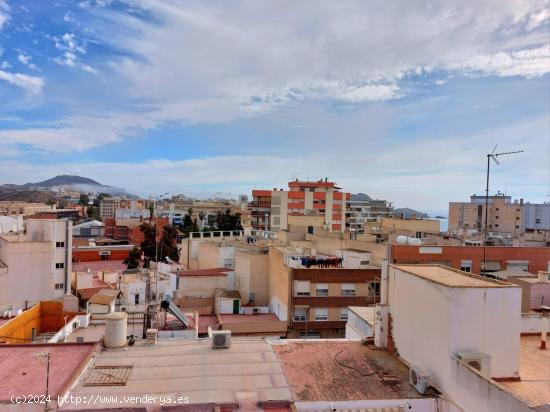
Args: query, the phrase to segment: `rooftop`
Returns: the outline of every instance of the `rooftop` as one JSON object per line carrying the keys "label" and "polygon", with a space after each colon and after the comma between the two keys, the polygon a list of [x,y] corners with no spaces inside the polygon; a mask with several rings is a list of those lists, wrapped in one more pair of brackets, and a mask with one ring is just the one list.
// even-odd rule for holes
{"label": "rooftop", "polygon": [[227,272],[234,271],[230,268],[213,268],[211,269],[188,270],[180,271],[178,272],[179,276],[186,276],[190,277],[195,276],[227,276]]}
{"label": "rooftop", "polygon": [[[281,367],[269,343],[262,339],[233,338],[231,347],[227,349],[211,349],[211,339],[187,341],[161,341],[156,345],[150,347],[140,343],[122,350],[110,350],[99,352],[95,359],[95,366],[133,366],[125,386],[83,386],[83,380],[87,375],[86,371],[71,392],[73,396],[106,395],[130,395],[143,396],[143,394],[170,396],[188,396],[193,404],[210,403],[224,403],[270,401],[290,401],[290,392]],[[102,409],[121,405],[106,404],[86,406],[93,409]],[[66,405],[66,409],[77,409],[82,407],[75,405]]]}
{"label": "rooftop", "polygon": [[250,315],[238,314],[226,314],[220,315],[222,325],[223,324],[235,323],[246,322],[258,322],[275,321],[279,321],[276,315],[272,313],[266,313],[264,314],[254,314]]}
{"label": "rooftop", "polygon": [[539,280],[537,276],[519,276],[515,278],[525,282],[535,284],[550,284],[550,280],[545,279],[541,280]]}
{"label": "rooftop", "polygon": [[73,263],[73,271],[87,271],[88,269],[92,272],[103,271],[109,272],[113,272],[117,270],[125,270],[127,267],[123,260],[110,260],[106,261],[101,261],[81,262],[77,262]]}
{"label": "rooftop", "polygon": [[[50,370],[49,393],[53,398],[63,394],[90,359],[97,347],[97,343],[69,343],[61,344],[43,344],[21,345],[16,344],[0,345],[0,384],[0,403],[8,403],[12,395],[20,396],[31,394],[45,394],[46,360],[37,358],[37,354],[44,352],[50,352]],[[44,379],[39,378],[41,375]]]}
{"label": "rooftop", "polygon": [[389,266],[405,272],[445,286],[452,287],[487,288],[517,287],[508,283],[487,278],[447,267],[442,265],[432,264],[425,264],[405,265],[393,264]]}
{"label": "rooftop", "polygon": [[550,402],[550,350],[539,350],[540,336],[522,336],[520,343],[520,364],[519,369],[521,381],[515,382],[502,382],[501,384],[516,396],[525,401],[532,406],[541,406]]}
{"label": "rooftop", "polygon": [[340,401],[382,399],[401,399],[420,398],[421,396],[408,382],[409,369],[394,356],[384,351],[378,350],[373,350],[359,342],[346,342],[328,341],[318,342],[312,341],[275,344],[273,348],[283,368],[284,373],[289,384],[295,401],[321,401],[325,400]]}

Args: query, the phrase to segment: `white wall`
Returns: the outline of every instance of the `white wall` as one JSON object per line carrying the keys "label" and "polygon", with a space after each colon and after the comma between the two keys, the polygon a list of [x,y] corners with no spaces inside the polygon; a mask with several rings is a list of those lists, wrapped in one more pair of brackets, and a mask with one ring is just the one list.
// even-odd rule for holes
{"label": "white wall", "polygon": [[[392,324],[392,334],[398,354],[408,363],[418,367],[429,375],[430,382],[460,404],[466,395],[458,390],[456,361],[452,358],[459,352],[470,351],[485,353],[491,355],[491,375],[495,377],[517,377],[519,368],[519,353],[521,322],[521,289],[516,287],[494,288],[451,288],[390,267],[389,274],[388,294]],[[464,409],[468,411],[497,410],[501,409]]]}
{"label": "white wall", "polygon": [[[533,313],[523,313],[521,316],[521,333],[540,333],[542,330],[542,323],[545,319],[541,313],[531,312]],[[549,318],[546,318],[546,321],[549,322]],[[550,328],[546,329],[549,330]]]}
{"label": "white wall", "polygon": [[433,398],[428,398],[424,399],[404,399],[382,400],[341,401],[333,402],[325,401],[305,402],[299,401],[294,403],[298,412],[309,411],[332,410],[334,408],[338,410],[362,410],[378,408],[390,408],[403,407],[405,412],[444,412],[437,405],[438,400]]}

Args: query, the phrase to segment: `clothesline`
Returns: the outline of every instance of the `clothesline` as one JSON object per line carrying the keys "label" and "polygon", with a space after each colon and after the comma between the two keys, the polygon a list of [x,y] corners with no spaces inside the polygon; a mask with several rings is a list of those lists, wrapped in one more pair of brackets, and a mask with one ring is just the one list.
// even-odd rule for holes
{"label": "clothesline", "polygon": [[343,259],[339,257],[319,258],[312,256],[292,256],[291,258],[296,261],[298,261],[307,268],[309,268],[312,266],[318,266],[322,268],[337,267],[342,267]]}

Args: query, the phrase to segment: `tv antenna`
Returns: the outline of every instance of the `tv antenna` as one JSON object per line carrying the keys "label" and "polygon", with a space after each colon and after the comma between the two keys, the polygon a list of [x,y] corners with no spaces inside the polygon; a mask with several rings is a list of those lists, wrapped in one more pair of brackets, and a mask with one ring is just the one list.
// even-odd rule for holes
{"label": "tv antenna", "polygon": [[514,154],[523,153],[523,150],[495,153],[498,145],[495,145],[492,152],[487,154],[487,164],[485,198],[485,211],[484,224],[483,261],[483,275],[485,275],[486,261],[486,247],[488,235],[488,211],[489,189],[489,184],[490,168],[491,158],[497,165],[501,165],[498,159],[499,156],[511,155]]}

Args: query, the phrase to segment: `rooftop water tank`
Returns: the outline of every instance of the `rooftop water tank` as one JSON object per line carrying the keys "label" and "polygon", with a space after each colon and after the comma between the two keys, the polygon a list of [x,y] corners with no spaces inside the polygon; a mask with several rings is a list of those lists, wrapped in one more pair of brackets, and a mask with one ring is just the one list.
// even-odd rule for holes
{"label": "rooftop water tank", "polygon": [[422,243],[421,239],[406,236],[400,235],[401,236],[397,236],[396,241],[397,244],[414,245],[421,245]]}
{"label": "rooftop water tank", "polygon": [[105,322],[105,332],[104,341],[105,347],[110,348],[120,348],[126,346],[127,328],[127,313],[123,312],[114,312],[106,315]]}

